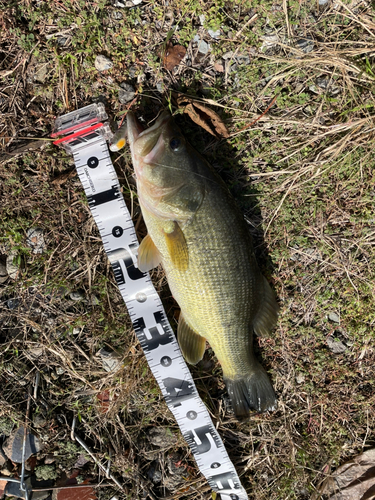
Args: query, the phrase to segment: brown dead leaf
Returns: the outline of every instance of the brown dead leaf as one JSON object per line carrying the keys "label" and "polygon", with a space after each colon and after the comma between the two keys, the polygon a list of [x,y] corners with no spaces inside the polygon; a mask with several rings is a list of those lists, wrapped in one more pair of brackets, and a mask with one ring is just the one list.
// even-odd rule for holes
{"label": "brown dead leaf", "polygon": [[366,451],[348,462],[341,466],[326,479],[322,483],[319,487],[317,492],[312,496],[312,500],[318,500],[323,496],[329,500],[375,500],[375,448]]}
{"label": "brown dead leaf", "polygon": [[229,137],[229,133],[225,125],[218,114],[204,104],[195,100],[192,98],[178,94],[176,99],[178,106],[184,110],[194,122],[200,126],[211,134],[219,139],[223,137],[225,138]]}
{"label": "brown dead leaf", "polygon": [[161,50],[161,56],[163,60],[163,65],[166,69],[170,71],[174,69],[178,65],[179,65],[181,61],[184,57],[186,53],[186,48],[180,45],[174,45],[170,42],[167,42],[163,55],[163,47]]}

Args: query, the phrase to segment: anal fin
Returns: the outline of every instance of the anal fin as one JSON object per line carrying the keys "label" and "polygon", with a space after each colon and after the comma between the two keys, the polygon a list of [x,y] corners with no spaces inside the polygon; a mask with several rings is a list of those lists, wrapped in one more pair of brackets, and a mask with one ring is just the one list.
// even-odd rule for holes
{"label": "anal fin", "polygon": [[272,330],[276,324],[278,315],[279,307],[276,301],[274,293],[265,277],[263,275],[263,293],[262,302],[253,322],[254,333],[260,337],[269,337]]}
{"label": "anal fin", "polygon": [[147,234],[140,244],[138,251],[138,267],[142,272],[146,272],[158,266],[161,261],[161,256],[159,252],[149,234]]}
{"label": "anal fin", "polygon": [[191,364],[197,364],[203,357],[205,351],[206,343],[206,339],[194,331],[188,324],[185,320],[181,312],[179,320],[178,328],[177,333],[178,342],[182,352],[187,362]]}

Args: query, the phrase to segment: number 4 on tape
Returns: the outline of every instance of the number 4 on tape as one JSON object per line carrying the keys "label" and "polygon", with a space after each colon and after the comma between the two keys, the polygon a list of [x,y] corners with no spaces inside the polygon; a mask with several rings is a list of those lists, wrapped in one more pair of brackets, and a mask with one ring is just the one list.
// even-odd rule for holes
{"label": "number 4 on tape", "polygon": [[190,447],[201,473],[206,477],[211,488],[221,495],[222,500],[244,500],[248,498],[234,467],[204,405],[199,396],[189,370],[183,358],[159,297],[151,282],[149,275],[141,272],[136,265],[138,243],[133,223],[120,190],[120,186],[108,150],[107,142],[112,136],[110,128],[104,121],[108,119],[103,104],[94,104],[67,114],[57,119],[52,137],[59,138],[53,143],[63,147],[73,155],[77,171],[85,191],[91,211],[100,232],[106,253],[112,266],[118,287],[125,302],[140,343],[143,349],[151,370],[157,381],[168,406],[175,418],[185,439]]}

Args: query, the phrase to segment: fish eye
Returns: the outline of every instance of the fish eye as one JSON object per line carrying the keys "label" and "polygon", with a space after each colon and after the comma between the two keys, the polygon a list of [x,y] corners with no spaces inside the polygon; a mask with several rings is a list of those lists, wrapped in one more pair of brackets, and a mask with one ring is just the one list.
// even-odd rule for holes
{"label": "fish eye", "polygon": [[169,144],[171,149],[176,152],[179,151],[180,148],[182,144],[182,141],[178,138],[176,137],[171,139]]}

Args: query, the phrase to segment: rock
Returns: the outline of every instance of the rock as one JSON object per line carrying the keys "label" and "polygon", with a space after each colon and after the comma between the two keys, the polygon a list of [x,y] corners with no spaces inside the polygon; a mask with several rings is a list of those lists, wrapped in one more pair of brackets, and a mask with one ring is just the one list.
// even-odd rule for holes
{"label": "rock", "polygon": [[328,312],[328,319],[333,322],[339,324],[340,322],[340,318],[338,314],[334,312],[330,312],[329,314]]}
{"label": "rock", "polygon": [[48,72],[48,67],[47,69],[48,63],[45,63],[40,66],[39,66],[34,75],[34,81],[36,81],[40,83],[44,83],[46,79]]}
{"label": "rock", "polygon": [[308,37],[304,38],[303,38],[296,41],[296,44],[297,48],[305,53],[309,53],[309,52],[313,51],[314,47],[314,42],[312,38]]}
{"label": "rock", "polygon": [[199,19],[200,25],[204,26],[203,25],[205,21],[205,15],[203,14],[201,15],[199,15]]}
{"label": "rock", "polygon": [[218,61],[214,63],[214,67],[215,71],[222,73],[224,72],[224,67],[222,63],[222,61]]}
{"label": "rock", "polygon": [[260,48],[261,51],[263,51],[276,47],[279,41],[279,38],[277,34],[268,34],[270,35],[265,35],[261,37],[263,41],[262,45]]}
{"label": "rock", "polygon": [[161,482],[162,478],[162,474],[160,470],[157,462],[154,462],[151,466],[147,473],[148,478],[155,484],[157,484]]}
{"label": "rock", "polygon": [[186,469],[181,462],[181,457],[176,453],[171,454],[173,455],[168,456],[167,461],[167,468],[169,473],[162,484],[171,491],[174,491],[179,488],[181,484],[186,483],[186,478],[188,474]]}
{"label": "rock", "polygon": [[135,90],[133,86],[129,84],[123,82],[120,86],[118,96],[119,96],[119,100],[121,104],[125,104],[129,102],[134,98],[135,94]]}
{"label": "rock", "polygon": [[301,373],[297,373],[296,377],[295,378],[297,384],[302,384],[305,380],[305,376]]}
{"label": "rock", "polygon": [[33,420],[35,427],[40,428],[44,427],[47,423],[47,421],[41,414],[37,414],[33,416]]}
{"label": "rock", "polygon": [[[22,463],[22,451],[24,435],[24,428],[25,427],[21,426],[9,436],[3,445],[3,450],[6,456],[14,462],[17,463]],[[41,449],[41,445],[39,440],[34,434],[27,430],[26,438],[25,461],[32,455],[38,453]]]}
{"label": "rock", "polygon": [[208,34],[214,39],[216,39],[216,40],[220,38],[221,33],[220,29],[219,29],[215,31],[213,30],[208,30]]}
{"label": "rock", "polygon": [[26,236],[27,234],[27,245],[32,248],[33,253],[36,254],[42,254],[45,249],[46,246],[43,234],[43,230],[40,228],[34,227],[36,228],[31,228],[27,231]]}
{"label": "rock", "polygon": [[150,443],[161,448],[170,448],[174,446],[177,442],[177,437],[173,434],[169,428],[160,427],[156,428],[151,428],[148,433],[148,438]]}
{"label": "rock", "polygon": [[84,299],[85,297],[84,293],[82,291],[78,290],[79,291],[74,291],[69,294],[70,299],[74,301],[79,301]]}
{"label": "rock", "polygon": [[119,11],[114,11],[112,14],[112,18],[115,20],[121,20],[123,18],[123,14]]}
{"label": "rock", "polygon": [[57,44],[62,47],[67,43],[68,39],[68,37],[60,36],[58,36],[57,39]]}
{"label": "rock", "polygon": [[201,40],[198,44],[198,52],[203,55],[205,55],[209,52],[210,48],[210,45],[206,42],[203,40]]}
{"label": "rock", "polygon": [[85,455],[81,454],[80,454],[76,462],[73,466],[73,469],[79,469],[85,466],[90,460],[85,457]]}
{"label": "rock", "polygon": [[4,263],[0,262],[0,284],[5,282],[8,278],[8,274],[6,266]]}
{"label": "rock", "polygon": [[229,51],[227,52],[221,57],[225,60],[229,59],[233,57],[234,53],[233,51]]}
{"label": "rock", "polygon": [[6,269],[8,274],[11,279],[17,279],[19,275],[20,271],[20,267],[18,261],[18,253],[16,250],[12,250],[7,257],[6,264]]}
{"label": "rock", "polygon": [[53,464],[56,460],[56,459],[53,454],[49,453],[51,454],[46,455],[45,460],[44,458],[44,463],[47,465]]}
{"label": "rock", "polygon": [[114,372],[120,369],[122,366],[121,358],[120,357],[117,353],[113,352],[106,351],[106,350],[102,348],[99,352],[100,356],[102,360],[103,368],[108,372]]}
{"label": "rock", "polygon": [[10,299],[6,302],[8,309],[13,310],[18,308],[20,304],[20,300],[17,298],[13,298],[11,299]]}
{"label": "rock", "polygon": [[334,337],[335,336],[329,336],[327,339],[327,344],[330,350],[335,354],[341,354],[347,350],[347,346],[339,339]]}
{"label": "rock", "polygon": [[33,361],[34,361],[38,359],[42,356],[44,352],[43,347],[39,347],[39,345],[35,345],[37,346],[30,348],[25,351],[25,356],[26,354],[27,358]]}
{"label": "rock", "polygon": [[0,468],[4,466],[7,460],[6,460],[5,456],[3,456],[0,452]]}
{"label": "rock", "polygon": [[97,55],[99,56],[96,56],[94,64],[96,69],[100,72],[108,70],[112,68],[113,64],[111,60],[105,56],[101,54]]}
{"label": "rock", "polygon": [[131,1],[134,6],[139,5],[141,4],[143,0],[131,0]]}
{"label": "rock", "polygon": [[163,82],[158,82],[156,85],[156,87],[158,91],[158,92],[163,93],[164,91],[164,86]]}
{"label": "rock", "polygon": [[63,368],[59,367],[57,367],[56,370],[56,374],[59,376],[63,375],[65,372],[65,370]]}
{"label": "rock", "polygon": [[330,0],[319,0],[319,6],[322,7],[327,6],[329,4]]}

